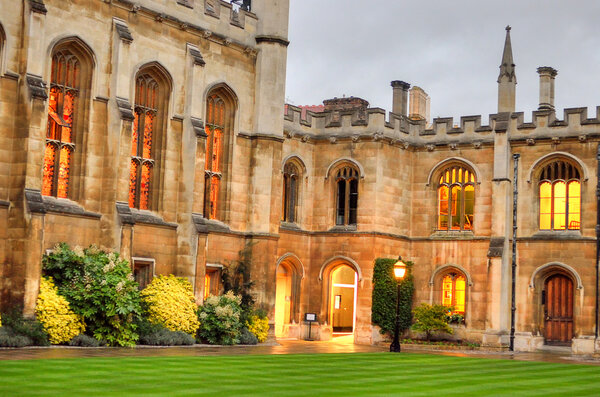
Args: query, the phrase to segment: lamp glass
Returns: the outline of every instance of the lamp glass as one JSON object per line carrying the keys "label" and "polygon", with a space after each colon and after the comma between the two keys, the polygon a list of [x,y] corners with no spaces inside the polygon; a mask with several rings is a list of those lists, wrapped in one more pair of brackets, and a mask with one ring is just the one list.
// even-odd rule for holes
{"label": "lamp glass", "polygon": [[397,280],[400,280],[404,278],[406,271],[406,264],[400,260],[398,260],[394,265],[394,275]]}

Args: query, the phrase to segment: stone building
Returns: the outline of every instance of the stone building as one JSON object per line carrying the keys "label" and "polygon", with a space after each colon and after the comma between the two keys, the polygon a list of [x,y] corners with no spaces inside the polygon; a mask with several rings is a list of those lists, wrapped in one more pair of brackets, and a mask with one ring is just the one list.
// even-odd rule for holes
{"label": "stone building", "polygon": [[[305,313],[317,313],[312,335],[326,341],[335,333],[353,333],[356,343],[376,343],[380,337],[371,320],[373,259],[400,255],[414,262],[415,302],[450,303],[466,320],[456,328],[458,336],[494,347],[508,347],[514,324],[514,348],[531,351],[545,344],[567,344],[577,353],[600,352],[597,335],[596,216],[597,155],[600,118],[589,118],[585,108],[566,109],[561,119],[554,109],[554,68],[540,67],[540,104],[530,123],[515,108],[516,76],[508,29],[498,79],[498,113],[482,120],[481,116],[429,119],[429,98],[423,89],[413,90],[409,104],[409,83],[392,81],[392,112],[370,107],[360,98],[334,98],[308,110],[284,104],[288,0],[235,1],[205,0],[82,0],[71,2],[51,0],[0,1],[0,303],[3,308],[19,303],[31,315],[39,286],[42,254],[59,242],[84,246],[95,244],[118,251],[131,261],[137,280],[143,285],[155,274],[173,273],[191,279],[199,304],[208,293],[220,293],[220,271],[238,258],[238,252],[247,246],[252,255],[251,271],[258,303],[267,309],[275,336],[306,337]],[[514,322],[511,318],[513,251],[516,261]]]}

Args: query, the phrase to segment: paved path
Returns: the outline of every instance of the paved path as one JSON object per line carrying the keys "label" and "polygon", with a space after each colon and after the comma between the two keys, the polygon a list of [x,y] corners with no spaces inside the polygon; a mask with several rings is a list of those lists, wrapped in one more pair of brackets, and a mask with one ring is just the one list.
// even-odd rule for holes
{"label": "paved path", "polygon": [[[318,341],[279,340],[275,343],[252,346],[216,346],[200,345],[180,347],[149,347],[127,348],[87,348],[65,347],[34,347],[14,349],[10,348],[0,348],[0,360],[33,359],[46,359],[100,357],[132,357],[155,356],[204,356],[258,354],[306,354],[329,353],[387,352],[388,346],[355,345],[349,337],[340,337],[328,342]],[[500,352],[476,350],[454,351],[441,351],[413,345],[401,347],[404,354],[418,353],[448,355],[454,356],[537,361],[587,364],[600,366],[600,358],[572,355],[567,351],[554,351],[530,353],[520,352],[513,353],[504,351]]]}

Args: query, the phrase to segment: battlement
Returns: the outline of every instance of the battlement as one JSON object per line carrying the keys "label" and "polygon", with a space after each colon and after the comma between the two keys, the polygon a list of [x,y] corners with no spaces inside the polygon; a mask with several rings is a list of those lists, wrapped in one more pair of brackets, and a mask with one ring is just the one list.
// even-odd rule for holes
{"label": "battlement", "polygon": [[171,24],[183,30],[196,31],[203,37],[220,41],[227,45],[239,45],[243,47],[255,46],[254,36],[257,30],[258,18],[251,10],[251,3],[247,0],[179,0],[166,2],[157,0],[144,0],[140,1],[122,0],[113,0],[115,4],[127,8],[130,12],[150,17],[158,22]]}
{"label": "battlement", "polygon": [[531,122],[524,122],[524,112],[490,114],[486,120],[480,115],[462,116],[457,123],[452,117],[434,118],[429,126],[424,119],[415,119],[389,112],[386,119],[386,110],[379,108],[361,108],[315,112],[291,105],[286,105],[284,117],[284,132],[287,137],[297,137],[305,141],[329,140],[333,143],[348,138],[354,141],[363,140],[387,140],[393,144],[401,144],[407,147],[426,147],[429,151],[438,146],[470,144],[479,145],[493,142],[495,133],[508,133],[511,141],[523,141],[530,144],[536,140],[578,139],[583,140],[588,137],[600,135],[600,106],[596,108],[595,118],[588,118],[588,108],[565,108],[562,120],[557,118],[555,111],[545,110],[537,110],[532,112]]}

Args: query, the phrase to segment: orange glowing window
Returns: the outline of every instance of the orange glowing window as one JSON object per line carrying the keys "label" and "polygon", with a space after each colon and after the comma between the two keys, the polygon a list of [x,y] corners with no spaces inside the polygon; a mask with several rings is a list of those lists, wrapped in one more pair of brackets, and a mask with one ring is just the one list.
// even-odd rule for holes
{"label": "orange glowing window", "polygon": [[472,230],[474,218],[475,184],[475,179],[473,173],[467,168],[457,165],[453,165],[444,170],[441,174],[438,187],[438,219],[437,226],[439,230]]}
{"label": "orange glowing window", "polygon": [[207,268],[204,280],[204,299],[208,298],[211,295],[218,295],[219,291],[219,287],[220,269],[211,268]]}
{"label": "orange glowing window", "polygon": [[78,59],[68,51],[59,51],[52,58],[51,80],[48,104],[48,118],[45,151],[43,167],[42,194],[64,198],[68,197],[72,158],[72,154],[75,148],[73,133],[73,123],[79,90],[79,72],[80,64]]}
{"label": "orange glowing window", "polygon": [[133,208],[146,209],[151,209],[150,201],[154,166],[153,143],[156,128],[155,123],[158,112],[157,104],[158,84],[154,78],[147,74],[141,74],[136,81],[136,93],[132,137],[130,174],[129,195],[129,206]]}
{"label": "orange glowing window", "polygon": [[579,230],[581,218],[581,194],[580,173],[577,167],[566,161],[560,160],[549,164],[543,168],[540,175],[539,190],[539,224],[540,230],[554,230],[558,231],[567,230]]}
{"label": "orange glowing window", "polygon": [[210,219],[218,219],[219,198],[220,184],[223,177],[223,161],[225,130],[226,130],[225,119],[226,106],[223,98],[217,94],[209,95],[207,102],[206,121],[205,130],[207,135],[206,146],[205,169],[205,181],[204,212],[205,216]]}
{"label": "orange glowing window", "polygon": [[465,310],[466,280],[464,276],[453,273],[443,276],[442,283],[442,304],[446,306],[450,306],[454,308],[453,313],[457,313],[464,314]]}

